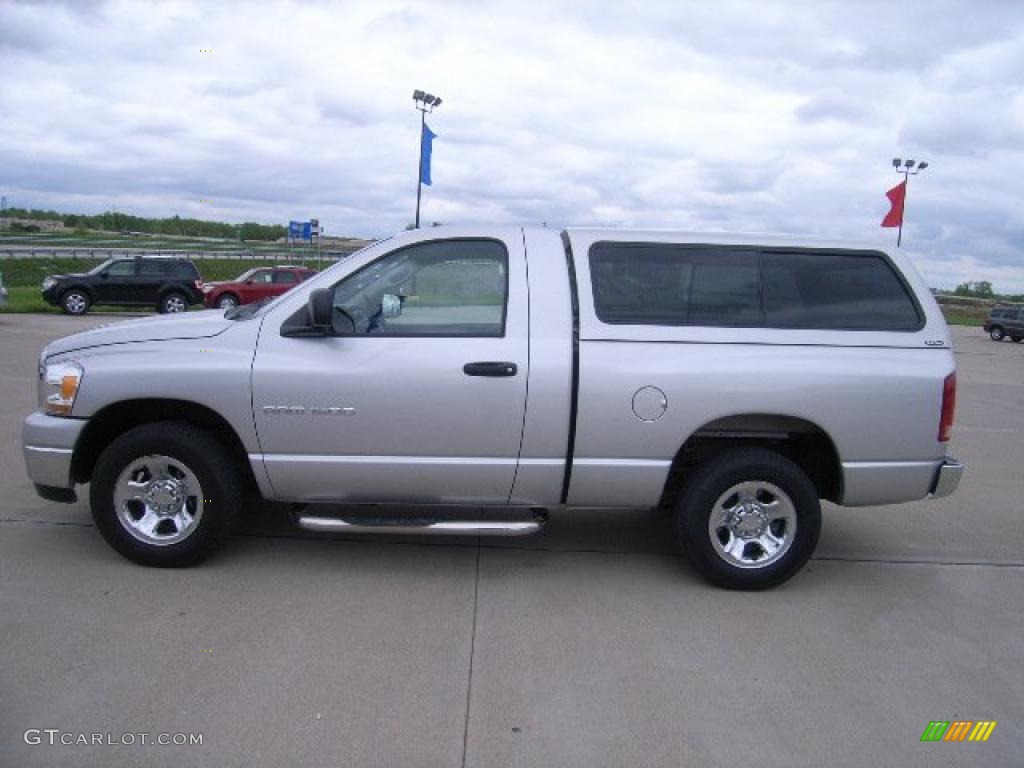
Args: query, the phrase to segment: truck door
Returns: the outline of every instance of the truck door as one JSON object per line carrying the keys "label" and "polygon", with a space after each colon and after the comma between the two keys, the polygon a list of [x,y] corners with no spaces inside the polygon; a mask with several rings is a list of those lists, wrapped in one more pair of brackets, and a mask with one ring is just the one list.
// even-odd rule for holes
{"label": "truck door", "polygon": [[304,306],[268,317],[262,329],[253,367],[253,410],[266,469],[278,497],[301,501],[326,500],[506,504],[515,478],[523,426],[528,368],[527,284],[522,239],[479,238],[434,239],[395,248],[331,285],[334,307],[352,320],[352,332],[343,336],[304,338],[281,336],[281,326],[292,316],[306,311]]}

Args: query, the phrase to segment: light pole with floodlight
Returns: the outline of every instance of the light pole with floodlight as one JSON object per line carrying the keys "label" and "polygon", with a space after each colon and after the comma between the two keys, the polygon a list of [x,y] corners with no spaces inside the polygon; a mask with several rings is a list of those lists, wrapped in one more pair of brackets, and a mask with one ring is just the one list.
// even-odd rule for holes
{"label": "light pole with floodlight", "polygon": [[419,161],[417,179],[417,196],[415,220],[415,228],[419,228],[421,195],[423,173],[425,122],[425,114],[431,112],[442,103],[442,99],[421,90],[415,90],[413,96],[417,108],[421,113],[421,122],[420,145]]}
{"label": "light pole with floodlight", "polygon": [[[893,158],[892,163],[897,172],[905,176],[904,184],[903,213],[900,217],[900,221],[898,234],[897,247],[900,247],[902,232],[903,221],[905,213],[906,195],[909,184],[909,175],[916,175],[928,167],[927,161],[916,162],[910,158],[902,162],[902,169],[901,167],[901,158]],[[916,166],[916,170],[912,170]]]}

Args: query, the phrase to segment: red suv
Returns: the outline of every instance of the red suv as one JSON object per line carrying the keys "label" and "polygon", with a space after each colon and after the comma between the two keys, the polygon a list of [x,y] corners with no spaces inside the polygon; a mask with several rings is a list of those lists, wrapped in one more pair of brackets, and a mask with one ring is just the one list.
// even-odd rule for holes
{"label": "red suv", "polygon": [[203,285],[204,300],[207,307],[225,309],[279,295],[316,274],[314,270],[299,266],[277,266],[273,267],[251,269],[232,281],[209,282]]}

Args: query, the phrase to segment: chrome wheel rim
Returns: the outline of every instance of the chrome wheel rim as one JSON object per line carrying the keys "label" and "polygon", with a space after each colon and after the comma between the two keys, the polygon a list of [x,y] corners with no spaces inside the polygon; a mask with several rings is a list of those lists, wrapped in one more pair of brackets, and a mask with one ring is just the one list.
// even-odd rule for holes
{"label": "chrome wheel rim", "polygon": [[227,296],[221,298],[218,302],[218,306],[223,309],[228,309],[237,306],[237,302],[232,298]]}
{"label": "chrome wheel rim", "polygon": [[789,496],[778,487],[765,481],[746,481],[732,486],[719,497],[710,514],[708,529],[711,542],[718,556],[731,565],[739,568],[750,569],[763,568],[781,559],[791,547],[797,530],[796,508]]}
{"label": "chrome wheel rim", "polygon": [[85,310],[86,303],[85,299],[81,294],[73,293],[65,297],[64,303],[69,312],[73,314],[78,314]]}
{"label": "chrome wheel rim", "polygon": [[159,546],[171,545],[182,541],[194,532],[202,517],[204,502],[201,486],[194,472],[179,460],[163,455],[147,455],[134,460],[121,472],[114,486],[114,505],[118,520],[127,532],[143,543]]}
{"label": "chrome wheel rim", "polygon": [[186,308],[184,300],[178,296],[172,296],[165,300],[165,309],[167,313],[177,313],[184,312]]}

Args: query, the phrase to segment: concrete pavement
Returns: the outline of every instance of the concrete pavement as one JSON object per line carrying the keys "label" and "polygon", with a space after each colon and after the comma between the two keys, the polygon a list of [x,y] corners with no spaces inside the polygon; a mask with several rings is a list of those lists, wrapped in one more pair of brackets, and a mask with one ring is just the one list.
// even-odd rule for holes
{"label": "concrete pavement", "polygon": [[[111,319],[0,315],[0,648],[0,766],[128,765],[319,766],[710,766],[739,764],[807,766],[1018,766],[1024,764],[1024,476],[1024,345],[990,342],[979,329],[955,329],[961,394],[952,453],[969,465],[959,492],[944,500],[852,511],[829,507],[817,556],[795,580],[766,594],[729,593],[706,586],[676,556],[668,519],[654,512],[556,512],[542,535],[512,540],[315,539],[294,530],[272,504],[255,511],[244,533],[208,565],[179,572],[139,568],[121,559],[98,537],[83,502],[65,507],[35,497],[20,457],[20,420],[35,407],[35,360],[45,340]],[[67,734],[203,733],[202,746],[25,744],[27,729],[56,729]],[[986,744],[919,742],[929,720],[998,720]]]}

